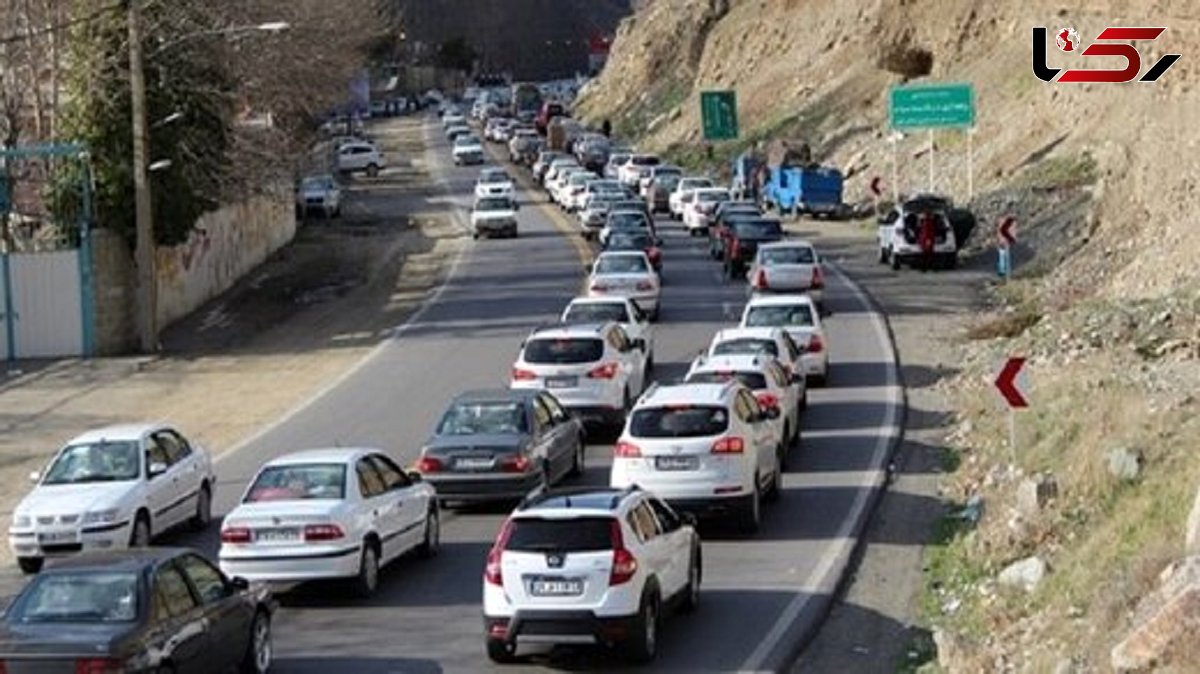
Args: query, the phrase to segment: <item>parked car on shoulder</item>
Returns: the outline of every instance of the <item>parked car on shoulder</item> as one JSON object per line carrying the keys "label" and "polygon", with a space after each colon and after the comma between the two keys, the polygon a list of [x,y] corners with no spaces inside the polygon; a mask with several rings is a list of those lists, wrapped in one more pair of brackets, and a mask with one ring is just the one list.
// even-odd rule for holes
{"label": "parked car on shoulder", "polygon": [[335,165],[338,171],[344,173],[363,172],[372,177],[378,174],[380,170],[387,166],[383,153],[372,143],[361,141],[356,141],[341,145],[336,152],[335,159]]}

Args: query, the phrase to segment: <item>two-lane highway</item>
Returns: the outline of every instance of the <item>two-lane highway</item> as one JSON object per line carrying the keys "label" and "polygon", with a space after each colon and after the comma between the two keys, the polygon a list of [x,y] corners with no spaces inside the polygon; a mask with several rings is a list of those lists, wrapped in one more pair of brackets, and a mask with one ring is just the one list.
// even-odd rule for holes
{"label": "two-lane highway", "polygon": [[[896,379],[896,359],[884,322],[859,290],[835,272],[827,296],[833,314],[827,324],[832,360],[830,387],[812,391],[802,447],[793,451],[782,501],[766,508],[764,529],[751,539],[705,529],[705,577],[700,611],[666,621],[655,671],[678,672],[776,670],[787,664],[801,639],[818,625],[884,474],[888,453],[899,431],[904,399]],[[453,395],[470,388],[504,386],[521,339],[538,323],[553,320],[580,288],[581,248],[562,231],[576,226],[545,204],[542,195],[525,191],[518,239],[474,241],[456,262],[445,283],[416,315],[356,368],[307,405],[220,459],[217,513],[227,513],[258,466],[275,455],[300,449],[333,445],[381,447],[406,465],[412,462],[432,425]],[[480,601],[483,559],[506,510],[496,508],[444,514],[442,554],[431,560],[402,560],[384,571],[379,593],[369,601],[355,599],[338,585],[308,586],[286,597],[274,629],[278,672],[473,672],[493,669],[484,653]],[[745,284],[723,281],[700,240],[663,221],[665,290],[656,340],[657,378],[676,379],[718,328],[735,323],[746,297]],[[445,178],[446,197],[465,215],[476,170],[448,166],[449,150],[430,118],[428,163]],[[612,671],[624,667],[619,660],[584,649],[532,660],[530,666],[556,665]],[[591,444],[583,483],[606,483],[612,445]],[[202,536],[177,538],[216,557],[216,527]]]}

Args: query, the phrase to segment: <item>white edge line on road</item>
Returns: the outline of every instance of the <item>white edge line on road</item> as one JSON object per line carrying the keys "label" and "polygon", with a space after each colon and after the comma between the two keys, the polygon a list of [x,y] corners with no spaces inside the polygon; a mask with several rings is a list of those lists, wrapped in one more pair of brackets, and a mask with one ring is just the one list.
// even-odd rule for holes
{"label": "white edge line on road", "polygon": [[885,386],[888,392],[888,408],[884,421],[877,429],[878,437],[871,463],[880,467],[870,472],[870,478],[856,496],[849,515],[844,521],[835,539],[839,542],[830,546],[803,584],[803,590],[788,603],[773,626],[739,669],[742,673],[774,671],[763,669],[773,650],[788,636],[789,630],[809,602],[825,594],[830,602],[858,542],[852,538],[854,529],[865,521],[863,511],[873,493],[884,486],[887,472],[884,462],[894,443],[900,436],[899,413],[904,403],[903,392],[898,382],[897,371],[899,363],[894,343],[879,311],[862,289],[839,268],[834,267],[835,274],[840,277],[862,305],[869,310],[879,342],[890,356]]}
{"label": "white edge line on road", "polygon": [[[213,460],[214,465],[220,465],[227,459],[286,423],[351,378],[376,358],[399,337],[421,320],[430,308],[436,304],[454,279],[469,246],[463,245],[458,250],[445,276],[434,290],[425,298],[417,309],[404,322],[390,330],[391,334],[376,345],[359,360],[328,383],[275,419],[232,446]],[[442,164],[435,158],[429,132],[433,126],[427,119],[423,129],[425,140],[425,159],[431,166]],[[451,192],[449,181],[444,171],[433,182],[448,196]],[[461,210],[455,204],[449,204],[449,211],[466,232],[469,228],[463,221]]]}

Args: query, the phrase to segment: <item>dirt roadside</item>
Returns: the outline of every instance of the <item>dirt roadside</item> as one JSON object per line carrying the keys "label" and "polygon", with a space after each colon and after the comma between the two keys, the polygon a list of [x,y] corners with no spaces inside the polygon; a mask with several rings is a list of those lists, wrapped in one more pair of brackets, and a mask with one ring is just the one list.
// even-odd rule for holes
{"label": "dirt roadside", "polygon": [[[0,520],[7,521],[17,501],[28,491],[26,474],[41,467],[63,442],[89,428],[119,422],[163,420],[174,424],[217,456],[263,426],[305,402],[331,380],[355,365],[412,312],[435,286],[467,239],[436,195],[434,156],[427,151],[427,130],[423,116],[380,121],[367,130],[383,147],[393,166],[373,178],[347,178],[342,217],[328,221],[309,219],[298,229],[297,238],[227,292],[165,331],[161,356],[57,361],[0,384]],[[0,564],[10,561],[7,546],[0,546]]]}
{"label": "dirt roadside", "polygon": [[930,642],[929,634],[919,623],[919,604],[924,546],[932,539],[936,523],[945,511],[937,492],[943,457],[943,439],[952,427],[952,403],[938,389],[939,382],[955,374],[960,347],[954,342],[964,321],[979,305],[979,289],[991,271],[985,254],[965,260],[958,271],[925,273],[907,268],[897,273],[878,263],[873,230],[863,223],[802,220],[797,222],[792,231],[813,241],[826,256],[860,284],[887,315],[899,355],[907,405],[904,440],[892,458],[890,482],[866,531],[866,545],[862,547],[825,624],[794,667],[793,672],[848,672],[865,673],[905,671],[929,656],[922,645]]}

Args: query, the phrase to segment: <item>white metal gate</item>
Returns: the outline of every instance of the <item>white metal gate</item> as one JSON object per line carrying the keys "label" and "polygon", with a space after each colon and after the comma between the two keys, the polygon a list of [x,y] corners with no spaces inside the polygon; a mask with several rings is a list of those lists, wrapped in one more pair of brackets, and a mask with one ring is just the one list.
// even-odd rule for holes
{"label": "white metal gate", "polygon": [[85,353],[85,311],[79,249],[48,252],[18,253],[7,255],[9,288],[4,288],[0,278],[0,297],[4,298],[4,304],[0,304],[0,314],[7,305],[12,307],[12,313],[5,316],[3,334],[0,338],[0,352],[11,359],[79,356]]}

